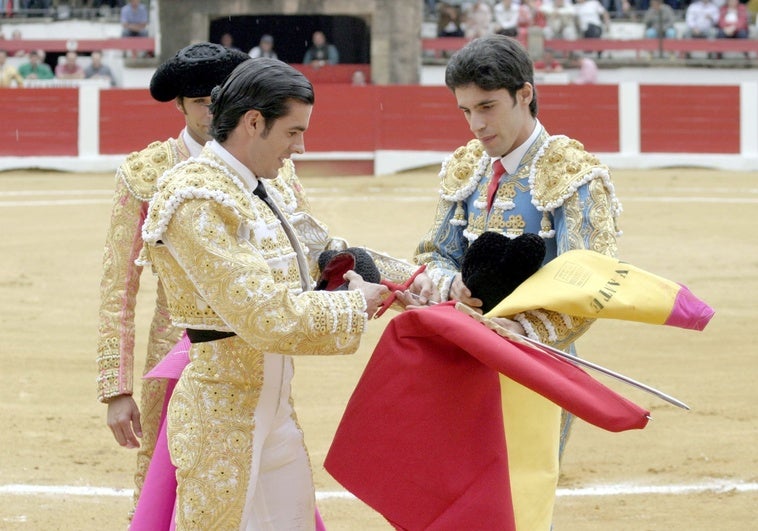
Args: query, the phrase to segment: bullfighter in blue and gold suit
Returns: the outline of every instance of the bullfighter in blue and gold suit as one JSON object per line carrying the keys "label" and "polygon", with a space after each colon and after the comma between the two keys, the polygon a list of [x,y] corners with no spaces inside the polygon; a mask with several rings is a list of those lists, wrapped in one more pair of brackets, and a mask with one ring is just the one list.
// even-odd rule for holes
{"label": "bullfighter in blue and gold suit", "polygon": [[[417,263],[425,265],[443,300],[456,299],[477,306],[460,275],[463,255],[470,243],[487,230],[513,237],[526,233],[540,234],[546,241],[545,262],[570,249],[590,249],[610,256],[616,255],[617,217],[621,210],[608,169],[578,141],[562,136],[550,136],[537,119],[537,93],[534,87],[532,62],[519,43],[503,36],[489,36],[471,42],[450,59],[446,73],[446,83],[453,92],[476,138],[457,150],[442,164],[440,197],[432,228],[421,241],[414,256]],[[571,423],[555,404],[507,379],[501,378],[502,396],[517,529],[549,530],[551,523],[560,454]],[[537,340],[565,349],[590,326],[592,320],[541,310],[509,316],[512,328]],[[493,176],[493,167],[502,166],[503,174]]]}

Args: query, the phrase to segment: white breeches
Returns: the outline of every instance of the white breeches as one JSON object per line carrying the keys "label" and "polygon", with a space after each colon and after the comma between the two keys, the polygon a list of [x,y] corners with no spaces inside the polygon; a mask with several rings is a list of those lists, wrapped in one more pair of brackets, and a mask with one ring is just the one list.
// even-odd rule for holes
{"label": "white breeches", "polygon": [[264,378],[262,391],[254,414],[255,424],[251,470],[242,522],[241,531],[265,531],[296,530],[311,531],[315,529],[315,502],[311,468],[302,433],[298,426],[289,400],[293,373],[291,360],[286,356],[266,354],[264,360]]}

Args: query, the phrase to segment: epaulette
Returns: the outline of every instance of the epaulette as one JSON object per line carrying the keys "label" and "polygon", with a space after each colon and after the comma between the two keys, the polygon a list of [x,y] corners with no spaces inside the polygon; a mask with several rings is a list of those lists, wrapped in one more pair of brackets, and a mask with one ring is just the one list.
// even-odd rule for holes
{"label": "epaulette", "polygon": [[474,191],[483,174],[482,165],[486,171],[490,159],[485,153],[481,142],[474,138],[464,146],[459,147],[444,161],[440,172],[441,184],[441,194],[444,199],[458,201],[464,199]]}
{"label": "epaulette", "polygon": [[171,140],[157,141],[150,144],[145,148],[129,155],[119,168],[119,174],[127,187],[135,197],[143,201],[149,201],[152,197],[156,190],[158,180],[164,172],[172,167],[178,162],[175,150],[171,144]]}
{"label": "epaulette", "polygon": [[179,163],[164,174],[160,180],[157,190],[154,195],[143,226],[143,241],[153,244],[160,239],[177,209],[183,202],[194,199],[210,199],[229,207],[241,218],[255,219],[258,215],[252,206],[249,195],[245,190],[244,184],[224,166],[213,160],[201,157]]}
{"label": "epaulette", "polygon": [[603,165],[596,156],[586,151],[584,147],[580,142],[562,135],[549,137],[536,155],[531,168],[529,178],[534,205],[541,211],[551,211],[557,208],[581,186],[597,178],[602,179],[608,188],[613,192],[613,185],[610,180],[610,173],[607,166]]}

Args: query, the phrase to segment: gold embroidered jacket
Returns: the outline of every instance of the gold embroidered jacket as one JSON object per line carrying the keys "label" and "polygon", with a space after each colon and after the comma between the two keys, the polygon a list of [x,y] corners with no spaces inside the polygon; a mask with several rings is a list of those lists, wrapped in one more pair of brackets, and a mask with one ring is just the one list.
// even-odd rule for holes
{"label": "gold embroidered jacket", "polygon": [[206,148],[199,158],[181,164],[166,173],[152,202],[143,228],[144,258],[151,262],[166,290],[168,309],[175,326],[236,332],[253,350],[286,354],[325,354],[353,352],[366,323],[365,302],[361,293],[355,291],[336,293],[301,291],[296,255],[279,220],[259,198],[251,194],[233,170]]}

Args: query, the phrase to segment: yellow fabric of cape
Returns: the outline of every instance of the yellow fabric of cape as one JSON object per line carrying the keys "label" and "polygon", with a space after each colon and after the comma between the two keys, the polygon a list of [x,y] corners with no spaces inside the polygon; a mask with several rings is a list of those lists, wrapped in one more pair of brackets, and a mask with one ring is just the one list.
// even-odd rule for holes
{"label": "yellow fabric of cape", "polygon": [[501,394],[513,507],[516,529],[520,531],[549,531],[551,527],[559,470],[559,447],[561,416],[561,408],[546,398],[500,374]]}
{"label": "yellow fabric of cape", "polygon": [[588,318],[607,318],[627,320],[664,325],[671,314],[682,286],[674,282],[658,276],[615,258],[588,250],[572,250],[560,255],[545,265],[520,285],[485,316],[488,317],[509,317],[528,310],[545,309]]}

